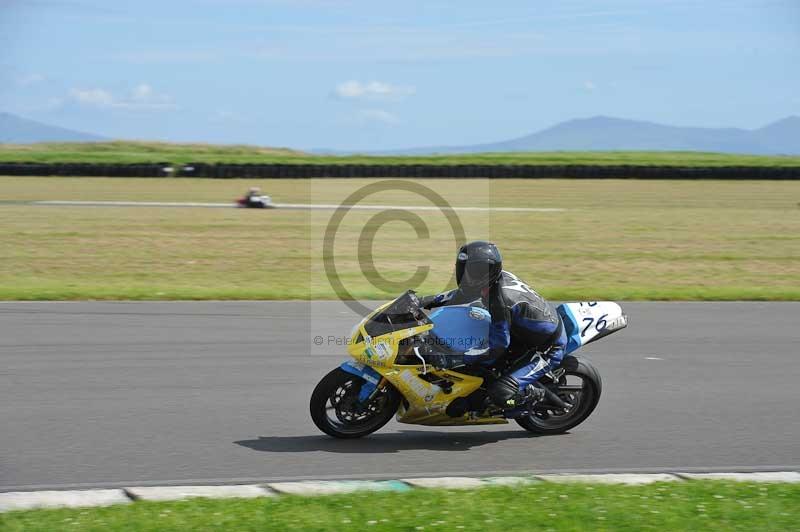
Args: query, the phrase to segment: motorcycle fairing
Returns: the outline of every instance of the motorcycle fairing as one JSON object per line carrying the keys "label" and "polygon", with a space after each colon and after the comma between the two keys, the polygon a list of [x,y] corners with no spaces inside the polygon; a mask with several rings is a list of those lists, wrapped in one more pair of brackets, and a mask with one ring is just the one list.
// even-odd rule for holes
{"label": "motorcycle fairing", "polygon": [[[483,378],[451,371],[440,371],[422,364],[396,363],[402,340],[426,333],[435,326],[431,320],[404,320],[408,328],[393,327],[376,329],[383,334],[371,337],[368,332],[377,332],[372,318],[390,313],[396,315],[396,311],[388,310],[397,307],[401,296],[398,300],[382,305],[353,329],[347,351],[355,360],[344,363],[341,367],[344,371],[364,377],[365,383],[359,393],[359,400],[366,400],[382,378],[386,378],[401,394],[405,400],[398,409],[397,418],[398,422],[428,425],[466,425],[507,423],[506,419],[489,417],[479,418],[466,414],[460,417],[451,417],[446,414],[446,408],[455,398],[466,397],[479,388],[483,382]],[[430,377],[439,377],[453,383],[446,391],[429,381]],[[483,314],[479,320],[475,318],[465,318],[476,322],[483,321]]]}
{"label": "motorcycle fairing", "polygon": [[362,378],[366,382],[362,386],[359,395],[359,401],[365,401],[377,387],[382,377],[382,375],[369,366],[355,361],[347,361],[339,366],[342,370]]}
{"label": "motorcycle fairing", "polygon": [[488,346],[488,337],[491,320],[490,314],[485,308],[466,306],[444,306],[436,309],[428,316],[434,325],[432,332],[436,339],[437,344],[440,344],[457,353],[463,353],[472,349],[480,349]]}
{"label": "motorcycle fairing", "polygon": [[624,328],[627,326],[627,318],[620,305],[614,302],[606,301],[602,302],[581,302],[565,303],[558,306],[557,310],[563,321],[568,340],[565,352],[568,354],[591,342],[599,339]]}
{"label": "motorcycle fairing", "polygon": [[[502,418],[486,417],[478,417],[469,413],[456,417],[447,416],[446,408],[456,399],[461,397],[465,398],[480,387],[483,382],[483,378],[456,372],[452,370],[435,370],[422,373],[423,369],[419,367],[390,370],[385,371],[384,375],[401,393],[406,400],[398,409],[396,420],[402,423],[425,425],[448,426],[495,424],[504,424],[508,421]],[[433,377],[433,380],[442,379],[453,384],[447,391],[420,376]]]}

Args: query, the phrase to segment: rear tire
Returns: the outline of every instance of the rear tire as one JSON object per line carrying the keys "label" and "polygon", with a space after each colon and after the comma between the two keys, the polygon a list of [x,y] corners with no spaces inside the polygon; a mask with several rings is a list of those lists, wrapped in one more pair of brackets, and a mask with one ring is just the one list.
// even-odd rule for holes
{"label": "rear tire", "polygon": [[336,438],[350,439],[363,437],[381,428],[393,417],[399,406],[402,395],[387,381],[367,404],[360,404],[357,399],[360,390],[365,381],[360,377],[345,371],[340,368],[336,368],[327,374],[317,385],[312,394],[310,404],[310,414],[316,426],[325,433]]}
{"label": "rear tire", "polygon": [[602,390],[602,381],[599,373],[593,365],[584,359],[569,356],[564,359],[561,367],[565,372],[561,380],[561,384],[566,384],[569,376],[581,379],[582,387],[581,392],[561,392],[557,394],[564,400],[575,405],[568,412],[564,411],[553,410],[529,414],[515,420],[519,425],[530,432],[541,435],[550,435],[564,433],[583,422],[595,409],[599,401]]}

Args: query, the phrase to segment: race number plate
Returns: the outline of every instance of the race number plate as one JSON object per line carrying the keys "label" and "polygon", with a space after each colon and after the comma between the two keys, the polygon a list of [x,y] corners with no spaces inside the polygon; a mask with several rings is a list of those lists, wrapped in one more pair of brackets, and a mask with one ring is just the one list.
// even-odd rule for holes
{"label": "race number plate", "polygon": [[619,304],[607,301],[605,302],[579,302],[562,304],[557,309],[563,320],[568,340],[566,352],[569,353],[597,338],[604,336],[627,326],[627,318]]}

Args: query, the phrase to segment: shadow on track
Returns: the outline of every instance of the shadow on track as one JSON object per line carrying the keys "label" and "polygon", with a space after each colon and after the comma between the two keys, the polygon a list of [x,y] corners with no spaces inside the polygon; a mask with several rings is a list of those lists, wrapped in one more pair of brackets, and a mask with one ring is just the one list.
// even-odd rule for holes
{"label": "shadow on track", "polygon": [[269,452],[320,452],[343,453],[391,453],[408,450],[461,451],[509,439],[528,439],[540,437],[521,430],[466,433],[419,431],[410,430],[392,434],[374,434],[364,438],[351,440],[335,439],[324,435],[302,436],[262,436],[257,439],[234,441],[235,444],[255,450]]}

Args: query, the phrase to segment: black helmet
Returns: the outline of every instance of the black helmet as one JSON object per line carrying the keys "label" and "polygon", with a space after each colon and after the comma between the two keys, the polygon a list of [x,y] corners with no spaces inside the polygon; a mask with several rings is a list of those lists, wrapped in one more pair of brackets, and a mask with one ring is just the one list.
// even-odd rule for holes
{"label": "black helmet", "polygon": [[490,286],[500,277],[502,269],[502,259],[499,251],[495,244],[485,241],[475,241],[464,245],[459,250],[456,263],[456,278],[459,288],[471,291],[478,290]]}

